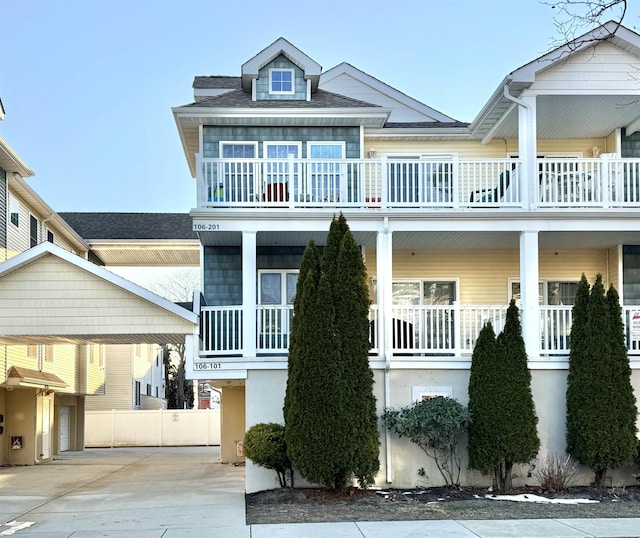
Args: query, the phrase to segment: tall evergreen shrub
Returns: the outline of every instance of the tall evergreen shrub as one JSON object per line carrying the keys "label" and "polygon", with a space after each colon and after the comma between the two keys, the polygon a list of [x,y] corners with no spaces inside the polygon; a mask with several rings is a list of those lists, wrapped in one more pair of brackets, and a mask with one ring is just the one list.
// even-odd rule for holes
{"label": "tall evergreen shrub", "polygon": [[[637,411],[630,379],[630,371],[626,349],[626,342],[618,295],[612,286],[605,296],[602,276],[598,274],[589,294],[585,309],[584,275],[578,290],[580,297],[576,296],[576,304],[580,306],[577,321],[575,304],[567,391],[567,452],[594,471],[595,486],[604,487],[607,470],[619,467],[632,461],[635,448]],[[580,336],[584,337],[584,342],[575,341]]]}
{"label": "tall evergreen shrub", "polygon": [[284,409],[287,445],[293,465],[307,480],[334,489],[343,489],[355,475],[363,487],[370,484],[379,467],[377,421],[373,391],[373,376],[368,363],[369,336],[368,312],[369,304],[364,263],[344,217],[340,216],[331,223],[319,275],[315,276],[319,266],[315,255],[303,256],[312,268],[297,289],[302,296],[294,302],[294,322],[291,339],[289,372]]}
{"label": "tall evergreen shrub", "polygon": [[512,300],[508,309],[504,329],[494,341],[491,337],[493,330],[489,325],[488,333],[474,350],[469,389],[469,407],[471,418],[469,445],[470,466],[486,473],[493,473],[497,488],[502,491],[512,490],[512,468],[515,463],[527,463],[537,454],[540,443],[537,433],[537,418],[531,390],[531,378],[516,302]]}

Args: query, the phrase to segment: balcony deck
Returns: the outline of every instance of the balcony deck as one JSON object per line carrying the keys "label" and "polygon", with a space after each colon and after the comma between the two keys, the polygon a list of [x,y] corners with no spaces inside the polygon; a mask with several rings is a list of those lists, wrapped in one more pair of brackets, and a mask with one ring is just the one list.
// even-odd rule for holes
{"label": "balcony deck", "polygon": [[356,209],[443,208],[447,209],[506,208],[527,211],[543,208],[640,208],[640,159],[614,158],[605,157],[581,159],[571,158],[537,158],[537,174],[526,183],[523,162],[517,159],[468,160],[453,158],[412,160],[408,159],[349,159],[341,160],[281,159],[199,159],[198,208],[327,208]]}
{"label": "balcony deck", "polygon": [[[392,354],[405,360],[409,357],[436,357],[440,360],[447,357],[470,357],[481,329],[490,320],[497,335],[503,329],[506,317],[507,305],[465,305],[455,304],[450,306],[393,306],[392,311]],[[242,306],[211,307],[205,305],[201,310],[201,333],[199,354],[200,358],[211,357],[242,357],[245,353],[242,329]],[[290,330],[293,309],[289,306],[257,306],[256,355],[266,356],[287,355]],[[572,322],[572,306],[540,306],[540,352],[542,356],[552,357],[567,356],[570,350],[570,337]],[[623,319],[626,329],[628,355],[640,355],[640,331],[636,326],[640,319],[640,307],[623,307]],[[373,305],[370,310],[371,340],[370,355],[377,355],[381,352],[377,345],[381,329],[377,306]]]}

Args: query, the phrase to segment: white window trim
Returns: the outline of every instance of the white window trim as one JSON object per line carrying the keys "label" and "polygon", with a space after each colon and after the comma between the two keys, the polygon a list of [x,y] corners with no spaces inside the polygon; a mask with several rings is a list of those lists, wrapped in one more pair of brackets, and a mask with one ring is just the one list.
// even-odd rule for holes
{"label": "white window trim", "polygon": [[[269,68],[269,95],[291,95],[295,94],[295,70],[292,68]],[[291,91],[277,91],[273,90],[272,76],[274,72],[290,72],[292,76],[291,79],[292,88]]]}
{"label": "white window trim", "polygon": [[[219,141],[219,158],[223,159],[223,147],[226,145],[238,145],[253,146],[254,148],[255,157],[253,158],[258,158],[258,142],[254,141]],[[236,158],[231,158],[234,159]]]}
{"label": "white window trim", "polygon": [[[574,283],[579,284],[580,281],[575,279],[559,278],[550,277],[547,277],[539,279],[539,286],[542,285],[542,294],[539,298],[539,306],[548,306],[548,282]],[[511,303],[513,283],[520,283],[520,278],[513,277],[508,279],[508,303]]]}
{"label": "white window trim", "polygon": [[[20,203],[17,197],[16,198],[13,194],[9,194],[9,206],[8,219],[10,224],[17,228],[19,227],[20,217]],[[17,215],[17,220],[16,218],[17,223],[14,223],[12,217],[13,214]]]}
{"label": "white window trim", "polygon": [[[296,146],[298,149],[298,157],[293,157],[300,159],[302,155],[302,142],[290,141],[273,141],[263,141],[263,158],[267,160],[267,148],[270,146]],[[270,158],[273,159],[286,160],[288,158]],[[289,154],[290,158],[294,154]]]}
{"label": "white window trim", "polygon": [[[321,146],[326,145],[337,146],[341,146],[342,150],[342,156],[340,160],[346,159],[346,141],[307,141],[306,146],[307,154],[307,158],[310,159],[311,149],[312,146]],[[330,158],[326,159],[318,158],[318,160],[334,160]]]}
{"label": "white window trim", "polygon": [[[261,306],[261,286],[262,282],[261,275],[266,274],[279,274],[281,281],[281,291],[280,304],[281,306],[290,304],[286,302],[287,287],[287,274],[299,274],[299,269],[260,269],[258,272],[258,279],[257,302]],[[276,305],[264,305],[267,306],[278,306]]]}
{"label": "white window trim", "polygon": [[[419,283],[420,301],[420,305],[424,304],[423,302],[424,296],[424,282],[455,282],[455,291],[456,295],[453,302],[455,303],[459,301],[460,289],[460,279],[456,277],[448,278],[428,278],[410,278],[392,279],[392,285],[395,283]],[[377,285],[377,282],[373,280],[374,289]]]}

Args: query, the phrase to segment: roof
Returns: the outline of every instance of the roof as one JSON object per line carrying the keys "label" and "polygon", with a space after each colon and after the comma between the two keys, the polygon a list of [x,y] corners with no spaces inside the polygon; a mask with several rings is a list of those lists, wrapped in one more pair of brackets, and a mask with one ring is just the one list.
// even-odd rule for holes
{"label": "roof", "polygon": [[37,386],[63,388],[67,387],[69,385],[58,376],[52,373],[12,366],[9,370],[7,376],[7,384],[13,386]]}
{"label": "roof", "polygon": [[197,76],[194,78],[193,87],[195,89],[242,89],[241,81],[241,77],[237,76]]}
{"label": "roof", "polygon": [[188,213],[144,213],[90,212],[63,212],[58,214],[85,240],[192,240],[198,240],[197,234],[192,230],[192,219]]}
{"label": "roof", "polygon": [[241,69],[242,73],[242,83],[244,90],[250,92],[251,88],[251,80],[257,78],[259,70],[276,58],[281,55],[285,56],[287,59],[299,67],[304,73],[304,78],[311,81],[312,92],[317,88],[322,69],[320,65],[284,38],[280,37],[275,41],[242,65]]}
{"label": "roof", "polygon": [[381,108],[380,106],[323,90],[318,90],[314,92],[311,100],[252,100],[251,94],[240,90],[235,90],[219,95],[209,97],[197,102],[186,105],[183,107],[222,108],[272,109],[293,108],[305,109],[316,108]]}

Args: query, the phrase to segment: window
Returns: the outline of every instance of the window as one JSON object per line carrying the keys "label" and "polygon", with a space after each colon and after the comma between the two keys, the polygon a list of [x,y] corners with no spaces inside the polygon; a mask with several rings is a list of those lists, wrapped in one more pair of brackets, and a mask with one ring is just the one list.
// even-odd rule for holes
{"label": "window", "polygon": [[258,310],[259,346],[264,349],[279,349],[288,346],[288,341],[290,326],[293,316],[293,310],[291,306],[294,300],[298,277],[298,271],[286,271],[260,270],[258,281],[258,302],[260,306]]}
{"label": "window", "polygon": [[140,406],[141,402],[141,382],[137,381],[135,381],[135,394],[134,392],[135,404],[136,406]]}
{"label": "window", "polygon": [[147,384],[146,387],[146,394],[149,396],[153,395],[152,394],[152,389],[151,384]]}
{"label": "window", "polygon": [[453,387],[449,386],[412,386],[412,402],[419,402],[440,396],[444,397],[453,398]]}
{"label": "window", "polygon": [[45,347],[44,354],[44,358],[45,362],[52,363],[54,359],[54,349],[53,345],[46,345]]}
{"label": "window", "polygon": [[30,247],[32,248],[38,244],[38,220],[32,215],[30,215]]}
{"label": "window", "polygon": [[257,142],[220,142],[220,155],[224,160],[229,158],[230,162],[223,162],[218,174],[217,180],[210,184],[209,201],[224,201],[245,202],[253,200],[255,187],[254,182],[255,163],[251,160],[257,158]]}
{"label": "window", "polygon": [[313,161],[310,168],[311,174],[309,179],[311,184],[307,186],[311,201],[325,201],[336,202],[340,200],[341,188],[341,162],[335,162],[344,158],[345,150],[345,142],[314,142],[308,144],[308,157]]}
{"label": "window", "polygon": [[[578,281],[567,281],[544,279],[539,282],[538,288],[539,296],[538,300],[540,305],[573,305],[578,285]],[[512,280],[510,284],[510,298],[514,298],[518,307],[521,307],[521,292],[519,280]]]}
{"label": "window", "polygon": [[54,235],[52,231],[48,230],[47,231],[47,241],[51,243],[54,243]]}
{"label": "window", "polygon": [[18,200],[14,196],[10,195],[9,199],[9,203],[10,221],[14,226],[19,227],[19,212],[20,208]]}
{"label": "window", "polygon": [[294,94],[294,69],[269,69],[269,94]]}
{"label": "window", "polygon": [[453,156],[449,154],[443,155],[403,155],[389,156],[388,163],[388,170],[390,182],[390,190],[389,194],[391,202],[414,204],[418,203],[441,202],[450,202],[452,197],[453,165]]}

